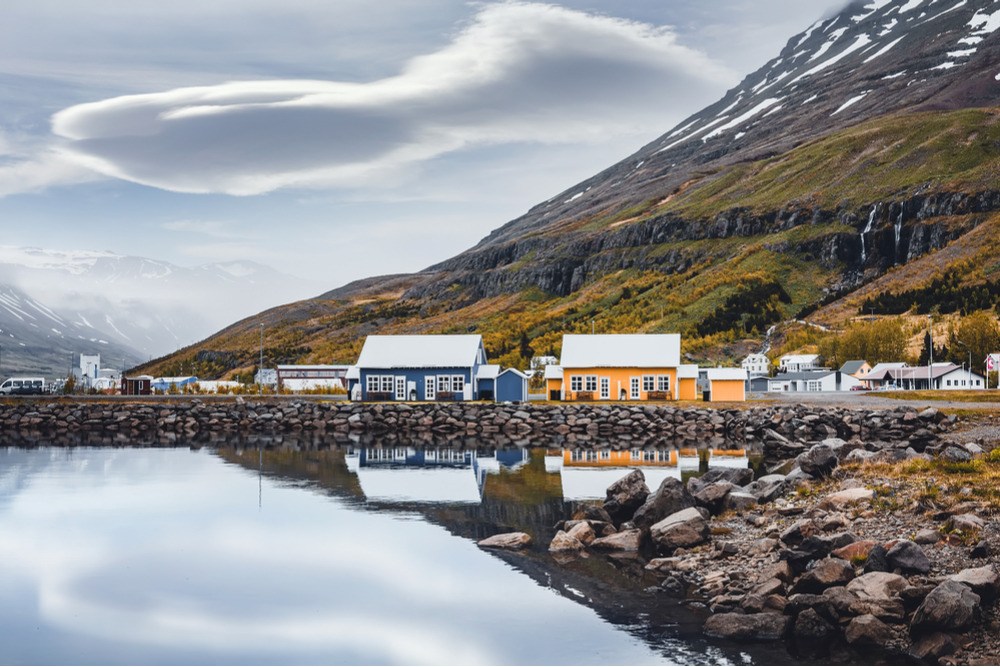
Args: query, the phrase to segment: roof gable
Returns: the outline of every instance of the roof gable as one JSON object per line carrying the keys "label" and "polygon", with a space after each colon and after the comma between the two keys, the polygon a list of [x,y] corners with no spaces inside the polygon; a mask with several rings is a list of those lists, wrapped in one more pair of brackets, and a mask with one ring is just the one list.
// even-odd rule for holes
{"label": "roof gable", "polygon": [[563,368],[589,368],[606,367],[629,368],[664,368],[680,366],[680,334],[603,334],[599,335],[565,334],[563,338],[562,353],[560,364]]}
{"label": "roof gable", "polygon": [[361,368],[468,368],[476,365],[478,352],[482,345],[482,336],[477,334],[466,335],[369,335],[366,339],[356,365]]}

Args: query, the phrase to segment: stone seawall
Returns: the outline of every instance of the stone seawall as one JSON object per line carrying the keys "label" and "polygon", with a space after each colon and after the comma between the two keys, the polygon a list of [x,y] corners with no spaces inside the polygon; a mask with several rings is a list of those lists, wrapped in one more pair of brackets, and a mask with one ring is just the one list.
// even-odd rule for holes
{"label": "stone seawall", "polygon": [[791,458],[811,443],[836,438],[874,448],[911,446],[918,452],[930,445],[956,420],[932,408],[924,411],[817,408],[809,405],[716,409],[654,404],[526,404],[430,403],[421,404],[318,402],[303,400],[249,400],[239,397],[228,401],[203,401],[197,398],[176,402],[47,402],[43,400],[0,405],[0,429],[7,434],[41,434],[50,435],[100,433],[144,437],[299,433],[348,435],[467,436],[499,434],[510,438],[555,437],[572,442],[598,440],[622,448],[659,441],[723,439],[757,448],[769,458]]}

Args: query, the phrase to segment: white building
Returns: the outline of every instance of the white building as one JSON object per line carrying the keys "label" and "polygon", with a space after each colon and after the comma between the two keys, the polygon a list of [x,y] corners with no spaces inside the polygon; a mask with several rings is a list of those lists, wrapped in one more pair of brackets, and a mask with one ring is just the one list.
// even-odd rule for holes
{"label": "white building", "polygon": [[346,393],[347,385],[347,372],[350,366],[344,365],[277,365],[277,380],[284,389],[294,392],[308,390],[331,389],[343,389]]}
{"label": "white building", "polygon": [[785,373],[793,373],[817,370],[821,370],[819,355],[815,354],[809,354],[807,355],[785,355],[780,358],[779,362],[780,372]]}
{"label": "white building", "polygon": [[768,391],[777,393],[812,392],[827,392],[850,391],[856,386],[863,386],[864,382],[852,376],[833,370],[815,370],[793,373],[781,373],[768,381]]}
{"label": "white building", "polygon": [[750,378],[770,375],[771,361],[765,354],[749,354],[742,362],[741,366]]}
{"label": "white building", "polygon": [[278,380],[277,369],[261,369],[254,375],[254,380],[255,384],[271,387],[277,387]]}

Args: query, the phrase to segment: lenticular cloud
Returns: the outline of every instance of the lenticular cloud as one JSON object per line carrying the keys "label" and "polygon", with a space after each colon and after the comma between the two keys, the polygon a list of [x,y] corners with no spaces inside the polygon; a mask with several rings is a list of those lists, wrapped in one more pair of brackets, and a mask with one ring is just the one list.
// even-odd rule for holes
{"label": "lenticular cloud", "polygon": [[715,98],[733,75],[700,53],[678,45],[670,29],[582,13],[550,5],[510,2],[485,6],[451,43],[434,53],[411,59],[397,76],[366,83],[301,80],[236,82],[115,98],[68,108],[53,116],[53,131],[66,140],[63,149],[73,160],[103,174],[174,191],[255,194],[279,188],[369,184],[389,172],[452,151],[506,143],[530,142],[551,143],[602,141],[617,135],[656,131]]}

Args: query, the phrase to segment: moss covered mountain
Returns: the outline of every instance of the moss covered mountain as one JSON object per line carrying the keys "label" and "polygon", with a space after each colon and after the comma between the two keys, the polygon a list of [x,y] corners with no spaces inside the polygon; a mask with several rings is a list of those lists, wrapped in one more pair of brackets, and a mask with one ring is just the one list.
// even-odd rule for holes
{"label": "moss covered mountain", "polygon": [[779,55],[724,96],[626,159],[526,212],[460,255],[415,274],[374,277],[238,322],[201,343],[141,368],[156,373],[195,372],[206,379],[248,371],[257,364],[261,322],[265,327],[265,363],[352,363],[367,333],[482,333],[492,360],[521,367],[532,354],[558,353],[563,332],[683,332],[685,351],[695,357],[743,353],[719,344],[745,339],[752,348],[770,326],[805,317],[815,323],[838,327],[877,301],[897,313],[903,300],[933,301],[940,289],[965,290],[992,306],[992,283],[1000,280],[1000,173],[1000,7],[991,0],[870,0],[856,3],[791,39]]}

